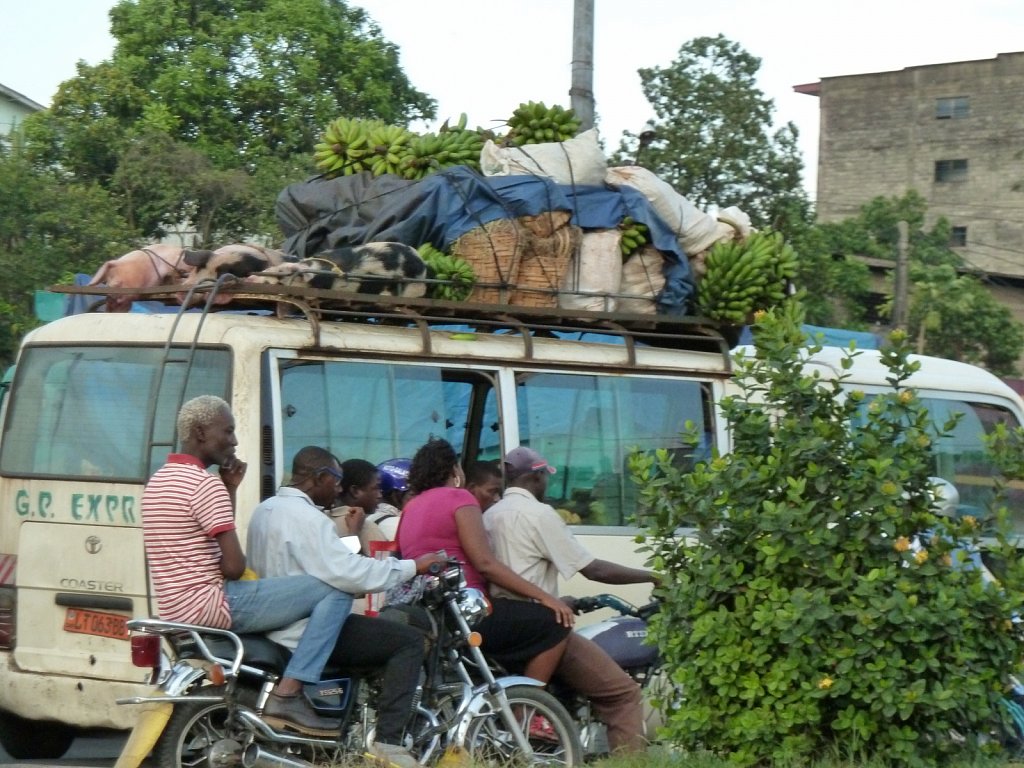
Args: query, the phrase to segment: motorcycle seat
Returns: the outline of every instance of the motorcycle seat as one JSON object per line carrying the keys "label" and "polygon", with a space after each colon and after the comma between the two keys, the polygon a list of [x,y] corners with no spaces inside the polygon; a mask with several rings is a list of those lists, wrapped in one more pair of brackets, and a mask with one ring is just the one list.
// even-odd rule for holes
{"label": "motorcycle seat", "polygon": [[[243,646],[243,663],[248,666],[279,674],[283,672],[291,656],[291,651],[260,634],[238,634]],[[226,638],[220,635],[202,634],[203,640],[214,655],[222,659],[229,660],[233,658],[235,651],[234,645]],[[176,651],[180,658],[203,658],[192,639],[186,639],[177,645]]]}

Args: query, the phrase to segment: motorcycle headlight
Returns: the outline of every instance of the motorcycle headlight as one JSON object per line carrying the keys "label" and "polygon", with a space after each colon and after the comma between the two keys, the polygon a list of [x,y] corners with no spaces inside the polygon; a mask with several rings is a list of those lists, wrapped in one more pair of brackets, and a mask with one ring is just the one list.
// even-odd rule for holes
{"label": "motorcycle headlight", "polygon": [[457,602],[460,612],[468,624],[472,627],[490,613],[490,604],[482,591],[476,588],[466,588],[461,591]]}

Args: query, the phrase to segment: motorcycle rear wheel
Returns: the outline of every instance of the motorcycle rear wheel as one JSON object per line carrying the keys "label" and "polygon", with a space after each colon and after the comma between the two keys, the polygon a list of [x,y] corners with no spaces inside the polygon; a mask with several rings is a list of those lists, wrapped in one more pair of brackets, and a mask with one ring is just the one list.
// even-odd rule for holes
{"label": "motorcycle rear wheel", "polygon": [[[531,765],[576,767],[583,764],[583,751],[577,728],[562,704],[551,694],[540,688],[527,685],[513,685],[505,692],[519,725],[527,734],[534,753]],[[465,745],[473,760],[474,765],[506,768],[511,765],[521,765],[525,763],[513,735],[508,729],[500,713],[495,712],[487,716],[476,719],[469,729]]]}
{"label": "motorcycle rear wheel", "polygon": [[[211,703],[179,703],[174,705],[174,710],[153,750],[153,762],[156,768],[211,768],[210,753],[214,745],[227,746],[231,737],[227,726],[228,708],[224,701]],[[193,691],[194,695],[211,696],[224,696],[226,686],[204,686]],[[241,757],[241,744],[238,748]]]}

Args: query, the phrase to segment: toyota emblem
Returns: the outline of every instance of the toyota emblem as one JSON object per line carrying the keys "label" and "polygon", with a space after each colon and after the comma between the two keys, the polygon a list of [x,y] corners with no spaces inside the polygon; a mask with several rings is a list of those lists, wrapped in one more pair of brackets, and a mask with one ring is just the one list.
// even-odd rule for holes
{"label": "toyota emblem", "polygon": [[98,536],[89,536],[85,541],[85,549],[90,554],[97,554],[102,548],[102,542]]}

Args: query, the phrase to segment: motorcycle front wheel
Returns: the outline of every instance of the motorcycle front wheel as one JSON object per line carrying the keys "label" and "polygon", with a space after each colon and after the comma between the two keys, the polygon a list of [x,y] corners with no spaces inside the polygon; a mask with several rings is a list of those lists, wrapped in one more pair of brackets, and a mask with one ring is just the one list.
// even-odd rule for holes
{"label": "motorcycle front wheel", "polygon": [[[153,761],[156,768],[213,768],[212,756],[219,762],[223,756],[213,754],[215,750],[233,750],[236,743],[239,760],[241,755],[241,744],[232,741],[228,728],[228,707],[224,701],[216,702],[176,703],[165,728],[153,750]],[[224,697],[225,686],[204,686],[193,691],[195,695]]]}
{"label": "motorcycle front wheel", "polygon": [[[583,751],[576,726],[562,704],[551,694],[540,688],[527,685],[514,685],[504,691],[518,725],[525,732],[533,750],[532,765],[576,767],[583,764]],[[521,765],[525,762],[513,734],[508,728],[500,712],[496,711],[484,717],[477,718],[468,731],[465,746],[476,765],[506,768],[510,765]]]}

